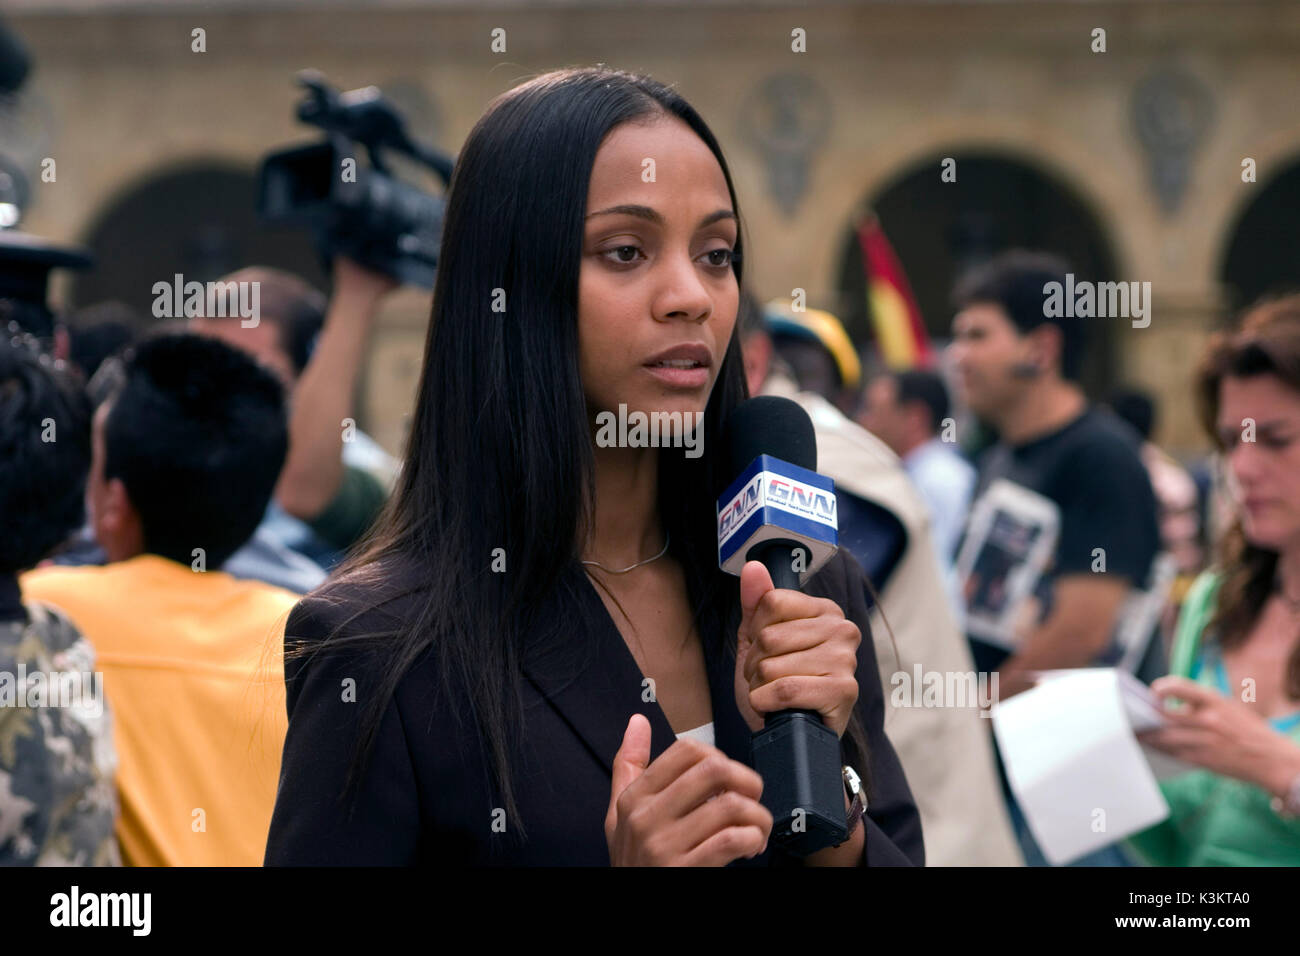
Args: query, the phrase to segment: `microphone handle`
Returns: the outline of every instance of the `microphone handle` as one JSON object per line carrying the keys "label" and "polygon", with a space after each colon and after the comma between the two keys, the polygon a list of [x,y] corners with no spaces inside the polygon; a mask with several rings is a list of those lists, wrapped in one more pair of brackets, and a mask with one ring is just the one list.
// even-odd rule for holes
{"label": "microphone handle", "polygon": [[[754,546],[746,556],[748,560],[758,560],[766,567],[773,582],[774,587],[793,590],[801,590],[800,573],[794,570],[794,553],[796,549],[805,551],[805,566],[807,561],[806,547],[799,542],[788,539],[770,539]],[[814,710],[790,710],[767,713],[764,725],[769,728],[779,722],[784,722],[796,714],[802,714],[822,724],[820,713]]]}
{"label": "microphone handle", "polygon": [[801,549],[805,554],[805,567],[807,562],[807,550],[800,543],[788,539],[769,539],[754,546],[747,554],[747,560],[759,560],[768,570],[775,587],[794,590],[801,590],[799,572],[794,570],[794,552]]}
{"label": "microphone handle", "polygon": [[[763,801],[774,817],[772,839],[789,853],[803,857],[822,848],[842,842],[848,835],[844,820],[839,741],[815,710],[790,709],[766,714],[763,729],[754,734],[751,743],[755,766],[764,780]],[[768,570],[775,587],[800,590],[799,572],[793,569],[795,549],[804,546],[788,539],[774,539],[758,544],[747,553],[747,560],[759,560]]]}

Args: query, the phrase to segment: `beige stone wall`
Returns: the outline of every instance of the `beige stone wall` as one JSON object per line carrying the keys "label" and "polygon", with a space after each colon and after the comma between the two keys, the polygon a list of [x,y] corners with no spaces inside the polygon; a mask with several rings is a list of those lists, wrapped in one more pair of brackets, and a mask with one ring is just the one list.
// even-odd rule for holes
{"label": "beige stone wall", "polygon": [[[1054,173],[1086,200],[1112,241],[1122,279],[1152,282],[1155,300],[1151,327],[1119,331],[1117,352],[1123,377],[1154,387],[1166,401],[1161,439],[1177,452],[1202,447],[1186,397],[1186,374],[1222,302],[1215,278],[1233,219],[1278,166],[1300,154],[1300,3],[1190,2],[887,3],[756,9],[731,5],[547,5],[546,9],[415,4],[357,12],[331,7],[273,11],[176,9],[75,14],[26,10],[10,17],[38,64],[30,85],[51,103],[58,184],[41,184],[25,228],[51,237],[79,239],[109,200],[139,179],[184,159],[219,156],[253,169],[267,147],[306,136],[290,117],[298,95],[292,72],[311,65],[345,88],[403,78],[419,83],[436,101],[444,121],[443,148],[456,149],[491,98],[529,75],[562,65],[602,62],[645,71],[676,84],[715,128],[732,165],[749,231],[748,267],[760,297],[806,288],[813,303],[834,292],[836,260],[852,207],[924,155],[994,144]],[[835,122],[813,164],[810,188],[794,218],[787,219],[768,194],[763,156],[741,136],[740,106],[762,77],[777,70],[809,73],[829,93]],[[1129,102],[1136,80],[1158,64],[1175,64],[1195,74],[1214,93],[1215,120],[1194,158],[1190,188],[1176,216],[1164,216],[1148,185],[1145,157],[1133,133]],[[418,374],[428,296],[409,291],[389,305],[371,355],[364,400],[372,433],[395,450]],[[1239,164],[1246,155],[1258,160],[1259,185],[1242,184]],[[207,30],[207,53],[190,52],[190,29]],[[490,30],[507,29],[507,53],[490,52]],[[1107,29],[1107,53],[1090,52],[1090,30]],[[790,30],[807,30],[807,53],[790,52]]]}

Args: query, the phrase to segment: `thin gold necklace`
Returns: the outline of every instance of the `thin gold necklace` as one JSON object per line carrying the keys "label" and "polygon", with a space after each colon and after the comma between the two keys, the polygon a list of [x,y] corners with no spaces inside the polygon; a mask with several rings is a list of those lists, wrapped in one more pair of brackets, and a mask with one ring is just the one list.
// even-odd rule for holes
{"label": "thin gold necklace", "polygon": [[592,560],[582,560],[582,564],[595,566],[608,573],[615,574],[624,574],[630,571],[659,559],[665,555],[668,549],[670,541],[670,533],[666,533],[666,539],[662,550],[657,554],[652,557],[643,560],[622,569],[611,569],[596,561]]}

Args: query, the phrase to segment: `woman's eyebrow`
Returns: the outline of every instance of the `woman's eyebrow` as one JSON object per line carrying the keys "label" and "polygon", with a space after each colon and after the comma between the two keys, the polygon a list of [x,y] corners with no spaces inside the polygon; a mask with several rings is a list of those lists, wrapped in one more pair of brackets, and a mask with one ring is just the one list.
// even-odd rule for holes
{"label": "woman's eyebrow", "polygon": [[[1294,424],[1286,419],[1273,419],[1269,420],[1257,421],[1254,424],[1257,432],[1268,432],[1285,431]],[[1224,422],[1219,427],[1219,431],[1224,434],[1240,432],[1244,426],[1234,422]]]}
{"label": "woman's eyebrow", "polygon": [[[588,214],[585,218],[589,219],[597,216],[617,214],[628,215],[647,220],[660,226],[664,225],[664,217],[656,210],[647,206],[636,204],[621,204]],[[715,222],[726,219],[737,220],[735,213],[729,209],[719,209],[703,218],[696,228],[703,228]]]}

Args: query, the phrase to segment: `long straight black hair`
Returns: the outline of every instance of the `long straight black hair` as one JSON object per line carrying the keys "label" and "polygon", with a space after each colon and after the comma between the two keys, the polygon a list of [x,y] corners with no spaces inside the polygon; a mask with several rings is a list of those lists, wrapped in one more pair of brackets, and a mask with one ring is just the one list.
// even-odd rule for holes
{"label": "long straight black hair", "polygon": [[[352,646],[365,641],[382,661],[379,691],[367,694],[350,782],[359,780],[385,709],[405,672],[426,653],[435,653],[444,691],[455,685],[467,696],[513,831],[523,836],[509,769],[522,711],[521,650],[552,622],[537,611],[559,593],[572,608],[591,607],[576,592],[585,585],[578,554],[595,514],[594,463],[589,413],[579,372],[578,283],[590,175],[598,149],[615,126],[670,116],[684,121],[712,151],[724,173],[734,212],[740,213],[728,168],[715,137],[695,110],[674,90],[645,76],[597,66],[560,70],[533,78],[496,98],[475,126],[458,158],[448,194],[441,251],[419,388],[404,463],[394,494],[369,537],[334,574],[321,597],[339,580],[364,585],[375,600],[357,608],[327,644]],[[740,616],[738,579],[717,568],[715,496],[728,479],[717,438],[730,411],[748,395],[737,334],[733,332],[707,405],[701,457],[660,452],[658,510],[686,579],[696,628],[711,649],[734,653]],[[414,611],[384,634],[341,634],[355,616],[415,591]],[[397,592],[385,587],[400,567],[420,582]],[[867,749],[856,715],[850,727],[862,755]],[[740,283],[743,239],[738,235],[734,273]]]}

